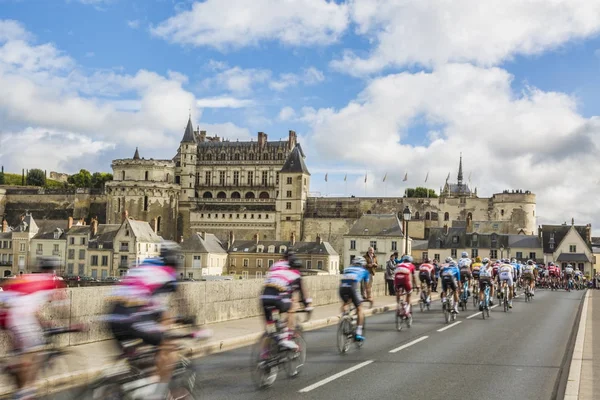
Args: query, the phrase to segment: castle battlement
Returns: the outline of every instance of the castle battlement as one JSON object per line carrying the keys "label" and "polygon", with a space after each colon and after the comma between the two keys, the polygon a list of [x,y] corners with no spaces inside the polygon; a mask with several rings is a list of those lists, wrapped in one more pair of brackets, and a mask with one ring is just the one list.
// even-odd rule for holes
{"label": "castle battlement", "polygon": [[504,203],[508,202],[511,203],[536,204],[536,195],[528,190],[525,191],[521,190],[512,190],[510,191],[506,190],[501,193],[497,193],[493,194],[491,198],[494,203]]}

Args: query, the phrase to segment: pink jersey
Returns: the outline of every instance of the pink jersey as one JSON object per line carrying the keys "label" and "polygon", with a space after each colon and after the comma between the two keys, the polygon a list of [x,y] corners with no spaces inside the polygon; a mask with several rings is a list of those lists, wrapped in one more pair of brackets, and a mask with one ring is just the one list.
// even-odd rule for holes
{"label": "pink jersey", "polygon": [[424,273],[431,274],[434,270],[434,266],[430,264],[425,263],[420,265],[419,270],[420,273]]}
{"label": "pink jersey", "polygon": [[295,290],[299,288],[301,279],[301,275],[299,271],[290,268],[285,261],[281,263],[278,262],[274,264],[267,275],[265,282],[265,288],[274,288],[283,294],[290,294]]}
{"label": "pink jersey", "polygon": [[415,266],[411,263],[399,263],[401,264],[397,264],[394,274],[396,277],[400,275],[404,276],[407,275],[412,276],[416,270]]}
{"label": "pink jersey", "polygon": [[125,300],[144,300],[149,301],[158,289],[170,282],[176,282],[176,271],[171,267],[152,264],[142,264],[141,266],[130,269],[127,275],[123,278],[121,282],[113,291],[112,296]]}

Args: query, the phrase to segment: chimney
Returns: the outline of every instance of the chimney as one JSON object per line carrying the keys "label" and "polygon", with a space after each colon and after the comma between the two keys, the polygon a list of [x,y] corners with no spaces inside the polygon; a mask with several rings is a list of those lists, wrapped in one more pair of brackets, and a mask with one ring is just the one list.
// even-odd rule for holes
{"label": "chimney", "polygon": [[295,232],[292,232],[290,238],[291,246],[294,246],[296,242],[296,236]]}
{"label": "chimney", "polygon": [[322,244],[323,242],[322,238],[320,234],[317,234],[316,239],[316,243],[318,244]]}
{"label": "chimney", "polygon": [[259,233],[255,233],[253,239],[254,237],[255,244],[258,244],[259,242],[259,235],[260,237]]}
{"label": "chimney", "polygon": [[153,229],[153,230],[156,234],[158,229],[158,222],[157,218],[153,218],[151,221],[151,225]]}
{"label": "chimney", "polygon": [[97,235],[98,229],[98,222],[96,218],[93,218],[91,222],[91,236],[94,237]]}
{"label": "chimney", "polygon": [[292,150],[296,145],[296,132],[292,130],[290,130],[289,133],[288,146],[289,150]]}
{"label": "chimney", "polygon": [[6,220],[3,220],[2,225],[2,232],[8,232],[8,224]]}
{"label": "chimney", "polygon": [[590,243],[592,242],[591,235],[591,224],[588,223],[586,226],[586,239],[588,243]]}
{"label": "chimney", "polygon": [[447,235],[449,231],[449,229],[448,224],[445,224],[444,227],[444,234]]}
{"label": "chimney", "polygon": [[258,144],[259,148],[264,148],[265,144],[266,146],[267,138],[267,134],[266,134],[263,132],[258,132]]}
{"label": "chimney", "polygon": [[539,239],[542,239],[542,226],[540,226],[542,225],[538,226],[538,235]]}
{"label": "chimney", "polygon": [[68,219],[68,229],[71,229],[73,225],[73,218],[71,215]]}
{"label": "chimney", "polygon": [[122,223],[125,222],[126,219],[128,219],[128,211],[126,210],[125,209],[122,213],[122,220],[121,218]]}
{"label": "chimney", "polygon": [[205,142],[206,140],[206,132],[207,131],[204,130],[200,131],[199,139],[201,139],[198,141],[202,142]]}

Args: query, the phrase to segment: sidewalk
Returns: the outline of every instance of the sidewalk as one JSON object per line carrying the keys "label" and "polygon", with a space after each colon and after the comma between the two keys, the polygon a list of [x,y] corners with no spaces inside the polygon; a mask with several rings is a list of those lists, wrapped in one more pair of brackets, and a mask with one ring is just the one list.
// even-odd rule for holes
{"label": "sidewalk", "polygon": [[[582,319],[580,323],[580,328],[576,340],[571,367],[572,371],[569,372],[569,380],[565,395],[565,400],[587,400],[598,399],[600,396],[600,343],[598,340],[594,341],[594,332],[598,332],[600,337],[600,291],[596,290],[589,290],[586,294],[587,298],[587,303],[582,311]],[[583,339],[578,338],[581,333]]]}
{"label": "sidewalk", "polygon": [[[114,341],[110,340],[69,347],[70,353],[57,363],[56,367],[38,381],[38,388],[44,393],[48,393],[63,390],[77,385],[81,385],[91,382],[106,368],[114,364],[114,358],[120,353]],[[187,355],[196,358],[249,345],[256,342],[263,332],[264,328],[264,317],[260,316],[211,324],[203,326],[212,331],[212,337],[210,341],[201,343],[189,343],[191,347],[186,351]],[[310,320],[302,325],[306,331],[338,324],[340,312],[340,302],[324,306],[315,307]],[[391,296],[376,298],[372,309],[365,309],[365,315],[369,316],[395,309],[396,305],[395,298]],[[5,376],[0,376],[0,398],[15,389],[8,383]],[[413,296],[412,304],[418,304],[418,296]],[[438,294],[432,293],[432,301],[439,299]],[[301,321],[304,316],[300,315]]]}

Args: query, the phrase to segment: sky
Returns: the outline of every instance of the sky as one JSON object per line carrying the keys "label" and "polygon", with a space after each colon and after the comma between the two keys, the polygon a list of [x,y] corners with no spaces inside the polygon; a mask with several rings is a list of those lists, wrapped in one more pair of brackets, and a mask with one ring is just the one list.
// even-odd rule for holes
{"label": "sky", "polygon": [[131,157],[138,146],[142,157],[168,159],[174,156],[190,115],[195,126],[229,140],[256,140],[257,132],[266,132],[270,141],[287,138],[289,129],[297,132],[311,175],[311,191],[316,195],[401,196],[407,187],[426,186],[439,190],[451,173],[450,183],[456,181],[459,156],[462,152],[465,179],[483,198],[507,189],[531,190],[537,197],[538,223],[592,223],[594,234],[600,236],[600,214],[596,212],[600,193],[600,120],[597,116],[600,103],[600,0],[335,0],[0,0],[0,162],[9,173],[34,168],[70,173],[82,169],[111,172],[111,160]]}

